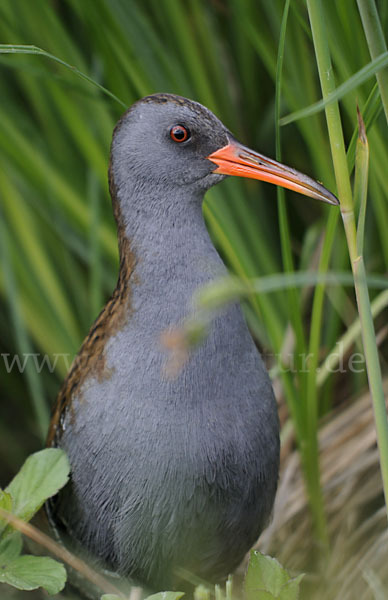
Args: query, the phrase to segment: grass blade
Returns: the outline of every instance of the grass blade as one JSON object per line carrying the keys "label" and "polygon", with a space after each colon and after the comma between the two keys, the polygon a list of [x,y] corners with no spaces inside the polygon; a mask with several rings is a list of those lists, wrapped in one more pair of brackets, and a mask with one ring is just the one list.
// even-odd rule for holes
{"label": "grass blade", "polygon": [[[353,201],[351,192],[339,109],[337,103],[332,103],[325,108],[341,208],[342,215],[352,267],[355,278],[355,288],[358,308],[360,317],[369,384],[372,397],[380,456],[381,468],[386,506],[388,512],[388,425],[382,381],[380,364],[379,360],[364,264],[362,255],[358,255],[357,249],[356,230],[353,206]],[[324,98],[333,91],[335,84],[333,76],[326,76],[332,73],[331,57],[328,45],[321,0],[307,0],[312,31],[323,96]]]}
{"label": "grass blade", "polygon": [[126,109],[129,106],[126,104],[111,92],[93,79],[81,71],[76,67],[69,64],[58,57],[36,46],[30,45],[18,45],[0,44],[0,54],[16,54],[39,55],[50,59],[66,67],[82,79],[96,87],[105,94],[117,102]]}
{"label": "grass blade", "polygon": [[[357,3],[362,21],[371,56],[374,60],[378,55],[387,51],[387,47],[386,42],[374,0],[357,0]],[[388,69],[386,69],[381,71],[377,72],[376,76],[384,109],[387,122],[388,124]]]}
{"label": "grass blade", "polygon": [[280,124],[283,126],[303,118],[310,116],[319,112],[329,105],[341,99],[347,94],[362,84],[378,72],[387,67],[388,63],[388,51],[384,51],[381,55],[374,59],[367,65],[361,69],[345,82],[331,92],[323,99],[310,106],[290,114],[280,119]]}
{"label": "grass blade", "polygon": [[368,180],[369,152],[369,147],[364,123],[360,112],[357,106],[358,123],[359,127],[359,135],[356,149],[355,172],[354,195],[354,200],[355,208],[359,210],[357,229],[357,249],[358,255],[362,255],[364,243],[365,225],[367,198]]}

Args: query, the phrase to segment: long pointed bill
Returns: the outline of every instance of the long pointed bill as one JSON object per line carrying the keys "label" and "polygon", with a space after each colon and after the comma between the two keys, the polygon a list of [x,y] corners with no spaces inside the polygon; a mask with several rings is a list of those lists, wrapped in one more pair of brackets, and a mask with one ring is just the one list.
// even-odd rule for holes
{"label": "long pointed bill", "polygon": [[218,168],[213,171],[214,173],[244,177],[266,181],[300,193],[333,205],[339,205],[338,199],[322,185],[309,177],[292,168],[264,156],[241,145],[237,142],[233,140],[229,144],[210,154],[207,158],[216,164]]}

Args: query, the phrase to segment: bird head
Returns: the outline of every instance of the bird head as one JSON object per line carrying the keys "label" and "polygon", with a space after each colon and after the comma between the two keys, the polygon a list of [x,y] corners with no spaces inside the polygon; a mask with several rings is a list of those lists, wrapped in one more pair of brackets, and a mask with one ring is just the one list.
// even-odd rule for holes
{"label": "bird head", "polygon": [[126,176],[133,174],[138,186],[170,188],[190,187],[202,193],[229,175],[246,177],[270,182],[331,204],[338,204],[337,198],[318,182],[292,168],[271,159],[240,144],[218,118],[208,109],[196,102],[171,94],[154,94],[138,101],[125,113],[116,127],[112,144],[112,161],[120,161],[120,171]]}

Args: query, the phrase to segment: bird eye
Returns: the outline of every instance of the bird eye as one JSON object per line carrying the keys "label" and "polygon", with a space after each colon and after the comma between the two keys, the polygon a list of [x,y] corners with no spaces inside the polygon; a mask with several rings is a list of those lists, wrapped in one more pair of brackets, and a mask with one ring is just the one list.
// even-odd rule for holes
{"label": "bird eye", "polygon": [[173,141],[176,142],[180,143],[185,141],[190,138],[190,132],[187,128],[182,125],[176,125],[170,128],[170,136]]}

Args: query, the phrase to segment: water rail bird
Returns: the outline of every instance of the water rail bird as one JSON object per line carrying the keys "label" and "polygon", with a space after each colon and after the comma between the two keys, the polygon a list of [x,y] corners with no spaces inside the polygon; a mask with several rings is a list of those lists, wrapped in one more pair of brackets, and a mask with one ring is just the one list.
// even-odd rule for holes
{"label": "water rail bird", "polygon": [[198,287],[227,272],[211,241],[202,216],[202,203],[205,192],[230,174],[268,181],[334,205],[339,202],[331,193],[313,179],[241,145],[215,115],[199,103],[171,94],[155,94],[139,100],[122,116],[114,130],[109,171],[110,192],[117,225],[120,263],[117,287],[90,330],[58,395],[48,437],[48,445],[63,448],[69,456],[72,471],[70,484],[50,503],[49,513],[57,525],[120,574],[131,576],[135,581],[155,589],[170,589],[177,586],[176,569],[183,569],[209,581],[220,581],[235,569],[267,523],[272,509],[278,480],[279,430],[276,404],[270,380],[245,321],[239,303],[230,306],[215,318],[208,336],[174,378],[163,375],[166,355],[159,342],[161,333],[182,322],[190,309],[192,297]]}

